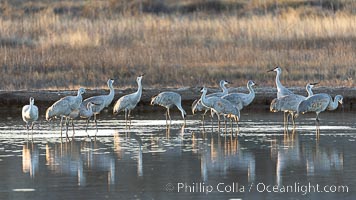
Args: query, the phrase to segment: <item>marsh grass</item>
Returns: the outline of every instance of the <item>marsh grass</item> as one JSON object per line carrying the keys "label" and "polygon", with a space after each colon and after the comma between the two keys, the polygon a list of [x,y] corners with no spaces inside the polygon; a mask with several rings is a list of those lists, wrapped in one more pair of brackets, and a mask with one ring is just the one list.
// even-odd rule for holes
{"label": "marsh grass", "polygon": [[[284,70],[282,78],[285,85],[303,87],[309,81],[320,81],[323,86],[354,86],[356,63],[356,16],[347,12],[335,12],[322,15],[309,12],[309,8],[286,8],[276,13],[251,14],[245,15],[229,13],[209,14],[199,12],[188,14],[154,14],[146,13],[138,15],[120,14],[107,16],[99,12],[95,17],[72,16],[74,14],[59,14],[69,6],[62,2],[62,10],[49,9],[44,5],[37,11],[27,15],[23,14],[13,17],[4,14],[0,19],[0,88],[5,90],[58,88],[63,89],[75,89],[79,86],[91,88],[106,88],[106,79],[116,78],[115,87],[134,87],[136,75],[147,73],[143,81],[146,87],[176,87],[210,85],[215,87],[220,79],[229,79],[237,86],[245,85],[248,79],[252,79],[263,86],[274,86],[274,75],[265,72],[279,64]],[[273,5],[269,0],[262,6],[253,1],[245,9],[261,8],[263,11]],[[100,8],[86,5],[77,9],[89,13]],[[119,6],[112,0],[110,5]]]}

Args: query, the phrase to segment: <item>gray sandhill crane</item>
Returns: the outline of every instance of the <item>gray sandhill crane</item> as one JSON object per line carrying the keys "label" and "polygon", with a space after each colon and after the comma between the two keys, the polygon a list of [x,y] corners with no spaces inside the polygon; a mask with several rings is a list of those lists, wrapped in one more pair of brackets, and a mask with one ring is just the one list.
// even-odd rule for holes
{"label": "gray sandhill crane", "polygon": [[252,103],[255,97],[255,92],[253,88],[253,86],[255,86],[256,85],[254,81],[250,80],[247,83],[247,87],[249,91],[249,93],[248,94],[242,93],[231,93],[223,96],[222,98],[227,100],[234,104],[239,110],[240,110]]}
{"label": "gray sandhill crane", "polygon": [[[270,107],[270,111],[273,112],[277,112],[282,111],[285,113],[290,113],[286,116],[284,113],[284,123],[286,127],[288,124],[288,116],[291,115],[293,126],[294,128],[295,126],[295,114],[297,111],[298,106],[300,102],[308,98],[301,95],[293,94],[292,95],[288,95],[280,97],[281,98],[276,98],[271,102]],[[314,86],[318,84],[319,83],[308,83],[306,86],[306,91],[308,92],[308,96],[309,98],[313,94],[312,89]]]}
{"label": "gray sandhill crane", "polygon": [[85,130],[88,135],[89,138],[89,134],[87,132],[88,124],[90,120],[90,119],[94,114],[92,107],[95,105],[93,102],[88,102],[86,107],[82,106],[80,107],[79,112],[79,116],[82,118],[87,119],[86,129]]}
{"label": "gray sandhill crane", "polygon": [[170,107],[171,109],[174,105],[180,110],[182,118],[184,119],[184,124],[185,122],[186,113],[184,110],[181,105],[181,95],[175,92],[162,92],[155,96],[151,98],[151,105],[156,105],[156,104],[166,108],[167,109],[166,114],[166,124],[168,124],[167,120],[169,119],[171,124]]}
{"label": "gray sandhill crane", "polygon": [[35,104],[34,106],[34,98],[32,97],[30,97],[29,101],[29,105],[27,105],[23,106],[22,111],[22,118],[23,120],[26,124],[26,129],[29,130],[31,123],[31,130],[33,130],[34,122],[37,121],[38,117],[38,108]]}
{"label": "gray sandhill crane", "polygon": [[[201,99],[198,99],[194,101],[192,105],[192,110],[193,116],[196,112],[200,111],[198,112],[204,111],[202,118],[203,124],[204,124],[205,115],[210,109],[201,104]],[[222,90],[222,92],[210,93],[212,94],[207,95],[207,98],[212,97],[221,97],[228,94],[228,89],[224,86],[231,83],[230,82],[225,80],[221,80],[219,83],[219,85]],[[210,116],[213,116],[213,112],[212,115]]]}
{"label": "gray sandhill crane", "polygon": [[280,76],[282,72],[282,69],[278,66],[273,69],[272,69],[267,72],[271,72],[275,71],[277,73],[276,75],[275,84],[276,82],[277,92],[277,98],[279,98],[283,96],[289,95],[293,95],[294,93],[288,89],[283,86],[280,81]]}
{"label": "gray sandhill crane", "polygon": [[[82,102],[81,107],[85,107],[83,109],[87,108],[87,104],[90,102],[91,102],[95,105],[92,106],[92,110],[94,114],[94,120],[96,128],[96,133],[98,132],[97,121],[97,116],[104,108],[109,106],[111,103],[113,101],[115,92],[113,86],[114,81],[113,79],[109,79],[107,82],[108,88],[109,86],[110,91],[108,95],[104,95],[94,96],[86,99]],[[87,123],[88,125],[88,120]]]}
{"label": "gray sandhill crane", "polygon": [[334,101],[332,98],[329,94],[321,93],[319,94],[313,95],[309,97],[304,100],[298,105],[297,111],[297,115],[298,117],[299,113],[303,114],[309,112],[315,112],[316,114],[316,119],[317,133],[319,133],[319,124],[320,126],[319,118],[319,114],[324,111],[327,110],[333,110],[337,109],[338,105],[338,103],[342,104],[343,102],[343,96],[339,95],[335,95]]}
{"label": "gray sandhill crane", "polygon": [[[65,118],[67,127],[67,131],[68,129],[68,122],[67,124],[68,119],[73,119],[77,114],[78,116],[79,109],[82,102],[82,94],[86,92],[84,88],[79,88],[76,96],[67,96],[62,98],[57,101],[51,106],[46,110],[46,120],[49,121],[53,118],[56,117],[60,117],[61,119],[60,125],[61,127],[61,138],[62,136],[62,124],[63,118]],[[73,131],[74,129],[74,124],[72,120]],[[68,137],[68,130],[66,133],[67,139]]]}
{"label": "gray sandhill crane", "polygon": [[[80,119],[81,118],[87,119],[86,134],[87,132],[88,123],[90,119],[93,115],[94,114],[92,110],[92,106],[95,105],[91,102],[90,101],[87,105],[87,107],[80,106],[80,108],[72,111],[67,117],[68,120],[66,122],[66,132],[68,132],[69,121],[71,120],[73,131],[72,139],[73,138],[74,138],[75,133],[74,126],[74,119],[78,118],[80,115]],[[89,135],[88,133],[88,137],[90,137]]]}
{"label": "gray sandhill crane", "polygon": [[114,106],[113,111],[114,114],[118,114],[119,112],[124,111],[125,113],[125,127],[127,127],[127,122],[129,121],[131,127],[131,121],[130,116],[131,118],[131,112],[136,106],[140,100],[141,99],[142,91],[142,79],[144,75],[141,75],[137,77],[136,81],[138,85],[138,88],[136,92],[134,93],[123,96],[117,100],[117,101]]}
{"label": "gray sandhill crane", "polygon": [[233,119],[237,122],[236,123],[239,121],[240,117],[240,112],[237,107],[234,106],[230,101],[223,99],[219,97],[211,97],[207,98],[206,93],[207,93],[207,89],[205,87],[201,89],[202,94],[201,97],[201,101],[204,106],[209,108],[213,110],[216,114],[217,112],[218,120],[218,126],[220,131],[220,115],[223,115]]}

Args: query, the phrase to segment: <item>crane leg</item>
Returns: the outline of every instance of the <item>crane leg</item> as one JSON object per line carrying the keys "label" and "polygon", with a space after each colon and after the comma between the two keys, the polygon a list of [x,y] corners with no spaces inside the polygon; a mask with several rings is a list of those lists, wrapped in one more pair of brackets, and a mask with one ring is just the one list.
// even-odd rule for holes
{"label": "crane leg", "polygon": [[227,133],[227,121],[225,116],[224,117],[225,130],[225,133]]}
{"label": "crane leg", "polygon": [[131,110],[129,110],[128,113],[129,126],[129,130],[131,126]]}
{"label": "crane leg", "polygon": [[220,115],[217,115],[218,119],[218,131],[220,134]]}
{"label": "crane leg", "polygon": [[75,131],[74,125],[74,121],[75,120],[71,119],[72,123],[72,128],[73,132],[72,139],[74,139]]}
{"label": "crane leg", "polygon": [[288,134],[289,119],[289,117],[290,113],[288,113],[286,117],[286,130]]}
{"label": "crane leg", "polygon": [[62,129],[63,121],[63,117],[61,117],[60,126],[61,137],[62,139]]}
{"label": "crane leg", "polygon": [[66,127],[66,136],[67,140],[69,140],[68,131],[69,125],[69,121],[67,117],[65,121]]}
{"label": "crane leg", "polygon": [[94,120],[96,128],[96,132],[95,137],[98,131],[97,122],[96,113],[94,116]]}
{"label": "crane leg", "polygon": [[125,108],[125,115],[124,113],[125,117],[125,129],[127,129],[127,110]]}
{"label": "crane leg", "polygon": [[238,134],[240,130],[239,127],[239,121],[237,120],[239,120],[236,116],[235,120],[237,125],[237,134]]}
{"label": "crane leg", "polygon": [[171,118],[170,113],[170,109],[167,109],[168,116],[170,121],[170,125],[171,123]]}
{"label": "crane leg", "polygon": [[230,121],[231,131],[231,137],[233,134],[233,121],[230,117]]}
{"label": "crane leg", "polygon": [[90,119],[90,117],[87,119],[86,128],[85,130],[88,136],[89,137],[90,137],[87,131]]}
{"label": "crane leg", "polygon": [[33,141],[33,130],[34,122],[32,122],[31,127],[31,135]]}
{"label": "crane leg", "polygon": [[319,118],[317,113],[316,120],[316,125],[317,135],[321,134],[320,133],[320,123]]}
{"label": "crane leg", "polygon": [[295,121],[295,117],[294,113],[291,113],[291,116],[293,125],[293,129],[297,128],[296,127]]}
{"label": "crane leg", "polygon": [[168,125],[168,109],[167,107],[166,114],[166,125]]}
{"label": "crane leg", "polygon": [[[213,118],[214,116],[211,109],[210,108],[210,112],[211,126],[211,127],[213,133]],[[205,114],[209,111],[207,109],[204,114]]]}

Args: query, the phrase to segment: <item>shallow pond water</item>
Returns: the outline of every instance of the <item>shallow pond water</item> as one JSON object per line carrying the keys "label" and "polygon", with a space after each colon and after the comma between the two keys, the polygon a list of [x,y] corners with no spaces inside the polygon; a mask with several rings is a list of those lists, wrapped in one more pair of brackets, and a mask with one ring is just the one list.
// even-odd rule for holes
{"label": "shallow pond water", "polygon": [[238,135],[232,134],[229,124],[218,132],[216,124],[211,128],[210,119],[206,120],[204,129],[199,117],[188,116],[185,127],[177,114],[171,114],[174,119],[168,128],[163,114],[149,114],[135,115],[130,130],[125,129],[125,124],[120,114],[119,119],[108,116],[100,116],[98,121],[99,131],[95,137],[95,128],[91,122],[88,132],[92,138],[86,138],[85,121],[76,121],[75,139],[71,138],[73,131],[69,130],[70,139],[60,138],[60,131],[58,121],[49,123],[44,121],[39,122],[32,134],[24,130],[24,124],[18,116],[11,116],[0,120],[0,199],[214,199],[356,199],[356,136],[355,113],[334,112],[321,114],[320,137],[315,136],[314,115],[308,115],[298,118],[296,131],[285,132],[282,121],[283,117],[281,113],[261,113],[243,114]]}

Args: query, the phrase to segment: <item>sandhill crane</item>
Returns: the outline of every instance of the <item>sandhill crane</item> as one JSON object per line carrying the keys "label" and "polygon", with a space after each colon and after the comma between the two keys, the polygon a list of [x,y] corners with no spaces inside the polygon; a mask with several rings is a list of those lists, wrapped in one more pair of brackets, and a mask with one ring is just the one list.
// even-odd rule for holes
{"label": "sandhill crane", "polygon": [[275,71],[277,73],[276,76],[275,83],[276,81],[277,93],[277,98],[279,98],[283,96],[289,95],[293,95],[294,93],[289,90],[282,85],[280,81],[280,76],[282,72],[282,69],[281,68],[277,66],[276,68],[275,66],[275,68],[268,71],[269,72]]}
{"label": "sandhill crane", "polygon": [[[80,119],[81,118],[87,119],[86,133],[87,133],[87,129],[89,120],[93,115],[92,106],[95,105],[91,102],[89,102],[86,108],[82,106],[79,107],[81,108],[72,111],[67,117],[66,124],[66,132],[68,132],[69,122],[70,120],[72,125],[73,131],[72,139],[73,138],[74,138],[75,133],[74,126],[74,119],[78,118],[80,115]],[[88,133],[88,137],[90,137],[89,135]]]}
{"label": "sandhill crane", "polygon": [[[270,107],[270,111],[273,112],[283,111],[285,113],[289,113],[290,114],[286,116],[284,113],[284,119],[285,126],[288,125],[288,116],[291,115],[292,119],[293,126],[295,127],[295,114],[297,111],[298,106],[300,102],[307,98],[303,96],[295,94],[291,94],[293,95],[288,95],[280,97],[281,98],[276,98],[271,102]],[[306,90],[308,93],[308,97],[312,95],[313,95],[312,89],[317,83],[308,83],[306,86]]]}
{"label": "sandhill crane", "polygon": [[[49,121],[53,118],[56,117],[60,117],[61,119],[60,125],[61,127],[61,138],[62,136],[62,124],[63,118],[66,118],[67,131],[68,129],[68,125],[67,121],[69,118],[72,119],[76,116],[78,115],[79,110],[82,100],[82,94],[86,92],[84,88],[79,88],[78,91],[77,96],[67,96],[62,98],[57,101],[51,106],[46,110],[46,120]],[[74,124],[72,120],[73,131],[74,129]],[[66,133],[67,139],[68,137],[68,130]]]}
{"label": "sandhill crane", "polygon": [[[92,109],[93,105],[94,107],[94,103],[90,102],[88,102],[86,107],[82,106],[80,107],[79,112],[79,116],[82,118],[87,119],[86,129],[85,130],[87,134],[87,132],[88,124],[90,119],[94,114],[93,110]],[[89,138],[89,133],[88,136]]]}
{"label": "sandhill crane", "polygon": [[[204,125],[204,121],[205,115],[210,109],[201,104],[201,99],[198,99],[194,101],[192,105],[192,111],[193,115],[198,111],[204,111],[202,118],[203,123]],[[225,80],[221,80],[219,83],[219,85],[222,90],[222,92],[210,93],[212,94],[207,95],[207,98],[212,97],[221,97],[228,94],[228,89],[224,86],[231,83],[230,82]],[[213,112],[212,115],[210,116],[213,116]]]}
{"label": "sandhill crane", "polygon": [[23,106],[22,111],[22,118],[25,123],[26,121],[26,128],[28,131],[31,123],[31,130],[33,130],[34,122],[37,121],[38,117],[38,108],[35,104],[34,106],[34,98],[32,97],[30,97],[29,101],[29,105],[27,105]]}
{"label": "sandhill crane", "polygon": [[255,93],[253,87],[255,85],[256,85],[254,81],[250,80],[247,83],[247,87],[249,91],[249,93],[248,94],[242,93],[231,93],[223,96],[222,98],[227,100],[234,104],[240,111],[243,107],[249,106],[248,105],[254,100],[255,96]]}
{"label": "sandhill crane", "polygon": [[[94,96],[86,99],[82,102],[81,107],[85,107],[82,109],[85,109],[86,108],[88,103],[91,102],[95,105],[92,106],[92,110],[94,114],[94,120],[96,128],[96,134],[98,131],[96,114],[97,116],[104,108],[109,106],[111,103],[114,97],[115,92],[113,86],[114,81],[113,79],[109,79],[107,82],[108,88],[109,86],[110,91],[108,95],[104,95]],[[87,121],[87,125],[88,123],[90,121]],[[87,130],[87,127],[86,128]]]}
{"label": "sandhill crane", "polygon": [[317,133],[319,133],[319,124],[320,126],[319,118],[319,114],[324,111],[327,110],[333,110],[337,109],[338,105],[338,103],[342,104],[343,102],[343,97],[340,95],[336,95],[333,101],[332,97],[328,94],[322,93],[319,94],[313,95],[309,97],[304,100],[298,105],[297,112],[297,116],[301,113],[303,114],[309,112],[314,112],[316,113],[316,117]]}
{"label": "sandhill crane", "polygon": [[130,121],[130,127],[131,125],[131,118],[130,120],[131,114],[131,110],[133,110],[141,99],[142,91],[142,79],[144,75],[141,75],[137,77],[136,81],[138,85],[138,88],[136,92],[134,93],[123,96],[117,100],[117,101],[114,106],[113,111],[114,114],[118,114],[119,112],[124,111],[125,113],[125,125],[127,128],[127,121]]}
{"label": "sandhill crane", "polygon": [[237,123],[240,118],[240,112],[232,103],[227,100],[223,99],[219,97],[210,97],[208,99],[206,95],[207,91],[207,90],[204,86],[201,91],[202,95],[201,96],[201,101],[204,106],[214,110],[215,113],[217,113],[218,119],[218,126],[220,131],[220,115],[222,115],[226,116],[230,118],[233,118],[236,122]]}
{"label": "sandhill crane", "polygon": [[171,124],[170,107],[171,109],[174,105],[180,110],[182,118],[184,119],[184,123],[185,123],[185,119],[186,113],[182,107],[181,104],[181,95],[175,92],[161,92],[156,96],[152,97],[151,101],[151,105],[156,105],[156,104],[164,107],[167,109],[166,114],[166,122],[168,125],[167,118],[169,118]]}
{"label": "sandhill crane", "polygon": [[[283,111],[284,103],[288,102],[288,98],[283,98],[277,98],[273,99],[270,105],[270,111],[272,112],[276,112]],[[308,97],[312,96],[313,94],[312,88],[319,83],[308,83],[306,86],[306,90],[308,94]]]}

